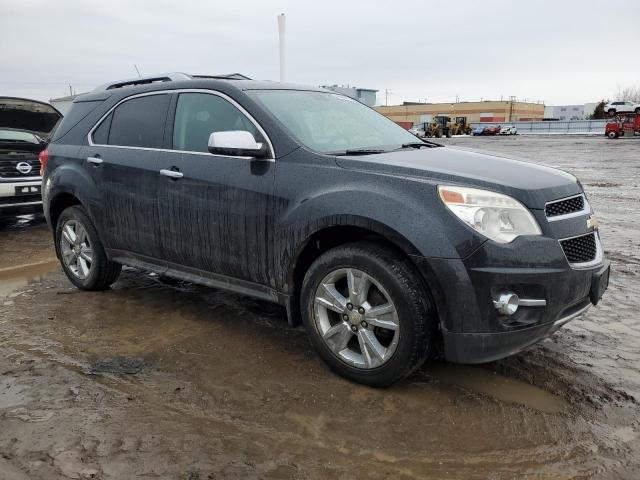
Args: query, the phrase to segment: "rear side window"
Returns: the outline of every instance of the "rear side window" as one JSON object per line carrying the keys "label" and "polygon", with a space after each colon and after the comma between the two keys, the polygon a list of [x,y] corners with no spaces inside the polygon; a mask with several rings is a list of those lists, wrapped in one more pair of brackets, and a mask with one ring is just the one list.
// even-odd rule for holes
{"label": "rear side window", "polygon": [[104,145],[108,143],[108,139],[111,122],[113,114],[111,113],[102,121],[96,130],[94,130],[92,137],[93,144]]}
{"label": "rear side window", "polygon": [[162,146],[163,131],[170,98],[169,94],[156,94],[135,98],[124,102],[113,111],[108,136],[108,145],[122,146],[158,148]]}
{"label": "rear side window", "polygon": [[200,152],[208,152],[208,141],[210,134],[214,132],[242,130],[250,132],[260,142],[260,137],[254,124],[237,108],[227,100],[216,95],[201,93],[184,93],[179,95],[175,115],[173,134],[173,148],[177,150]]}
{"label": "rear side window", "polygon": [[64,116],[61,122],[55,130],[52,136],[52,141],[56,141],[65,135],[90,113],[103,103],[102,99],[97,101],[77,101],[73,103],[71,109]]}

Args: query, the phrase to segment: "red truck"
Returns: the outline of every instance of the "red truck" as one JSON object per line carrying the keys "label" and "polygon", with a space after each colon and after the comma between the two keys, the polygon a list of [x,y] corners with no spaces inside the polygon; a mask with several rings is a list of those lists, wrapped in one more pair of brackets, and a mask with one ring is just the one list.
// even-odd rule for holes
{"label": "red truck", "polygon": [[632,136],[640,133],[640,115],[636,114],[628,114],[630,115],[617,116],[606,124],[605,131],[605,136],[611,139],[615,139],[625,135]]}

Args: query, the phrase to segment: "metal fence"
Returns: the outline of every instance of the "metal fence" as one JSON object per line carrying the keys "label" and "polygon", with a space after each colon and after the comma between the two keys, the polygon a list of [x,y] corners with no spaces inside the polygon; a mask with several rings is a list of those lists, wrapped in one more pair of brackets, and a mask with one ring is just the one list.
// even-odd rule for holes
{"label": "metal fence", "polygon": [[481,122],[476,122],[470,123],[472,128],[502,125],[512,125],[516,127],[519,134],[593,134],[595,135],[604,134],[607,120],[575,120],[573,121],[546,121],[524,122]]}

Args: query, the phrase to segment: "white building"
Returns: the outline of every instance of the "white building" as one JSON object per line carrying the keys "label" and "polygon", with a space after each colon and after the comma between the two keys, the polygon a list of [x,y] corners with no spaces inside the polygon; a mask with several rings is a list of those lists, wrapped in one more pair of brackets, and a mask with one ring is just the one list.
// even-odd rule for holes
{"label": "white building", "polygon": [[585,120],[594,112],[596,103],[587,103],[580,105],[545,106],[544,117],[546,119],[556,119],[560,121]]}
{"label": "white building", "polygon": [[323,85],[322,88],[328,89],[355,99],[366,105],[373,107],[377,102],[377,95],[378,90],[354,87],[333,85],[331,86]]}

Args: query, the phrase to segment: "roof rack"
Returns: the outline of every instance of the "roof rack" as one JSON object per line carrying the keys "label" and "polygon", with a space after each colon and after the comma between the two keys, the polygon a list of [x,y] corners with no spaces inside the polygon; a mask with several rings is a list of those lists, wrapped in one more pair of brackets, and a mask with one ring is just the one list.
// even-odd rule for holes
{"label": "roof rack", "polygon": [[189,80],[197,78],[206,79],[246,80],[250,80],[250,78],[239,73],[215,75],[190,75],[178,72],[174,72],[172,73],[160,74],[152,76],[141,77],[124,80],[122,80],[101,85],[95,88],[94,91],[102,91],[120,88],[144,85],[159,82],[165,82],[183,80]]}
{"label": "roof rack", "polygon": [[230,73],[232,74],[209,75],[192,75],[192,78],[201,78],[205,79],[209,78],[213,79],[217,79],[240,80],[250,80],[252,79],[240,73]]}
{"label": "roof rack", "polygon": [[144,85],[159,82],[165,82],[179,80],[186,80],[191,79],[191,76],[183,73],[175,72],[173,73],[161,74],[153,76],[140,77],[112,82],[99,86],[93,90],[96,91],[101,91],[133,86]]}

